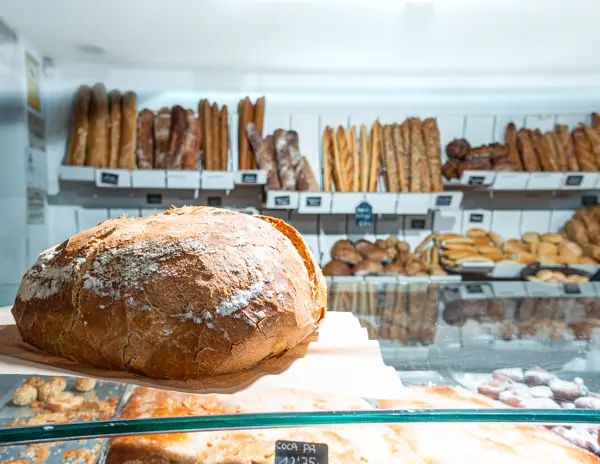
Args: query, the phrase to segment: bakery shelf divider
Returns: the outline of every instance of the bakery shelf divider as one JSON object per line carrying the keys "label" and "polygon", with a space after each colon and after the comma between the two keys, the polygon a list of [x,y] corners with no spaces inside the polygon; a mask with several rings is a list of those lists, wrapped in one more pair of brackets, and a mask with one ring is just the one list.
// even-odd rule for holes
{"label": "bakery shelf divider", "polygon": [[61,181],[72,182],[86,182],[95,183],[95,168],[91,167],[83,166],[75,166],[61,165],[59,169],[59,177]]}
{"label": "bakery shelf divider", "polygon": [[491,186],[492,190],[499,191],[517,191],[526,190],[530,175],[529,173],[521,172],[498,172],[495,177],[493,185]]}
{"label": "bakery shelf divider", "polygon": [[298,209],[299,201],[299,192],[295,191],[277,190],[267,190],[266,207],[268,209],[296,210]]}
{"label": "bakery shelf divider", "polygon": [[361,203],[366,201],[366,194],[362,193],[332,192],[331,210],[331,214],[354,214],[356,211],[356,207]]}
{"label": "bakery shelf divider", "polygon": [[394,214],[397,210],[398,194],[394,193],[365,193],[366,201],[372,206],[373,210],[373,214]]}
{"label": "bakery shelf divider", "polygon": [[235,185],[235,173],[227,171],[210,171],[204,170],[201,175],[201,190],[232,190]]}
{"label": "bakery shelf divider", "polygon": [[139,188],[164,189],[167,187],[166,174],[166,170],[144,169],[132,170],[131,174],[132,188]]}
{"label": "bakery shelf divider", "polygon": [[560,190],[588,190],[598,188],[600,183],[600,176],[598,173],[590,172],[570,172],[565,174]]}
{"label": "bakery shelf divider", "polygon": [[431,204],[431,194],[427,193],[402,193],[398,195],[396,207],[396,214],[402,215],[409,214],[428,214]]}
{"label": "bakery shelf divider", "polygon": [[494,171],[484,171],[486,170],[479,171],[467,170],[462,173],[460,180],[460,184],[464,186],[473,187],[486,187],[491,186],[494,182],[497,173]]}
{"label": "bakery shelf divider", "polygon": [[496,298],[523,298],[527,297],[527,293],[526,288],[524,282],[513,281],[509,282],[504,282],[498,281],[496,282],[492,282],[490,283],[493,293]]}
{"label": "bakery shelf divider", "polygon": [[559,190],[563,184],[565,179],[565,173],[543,172],[535,172],[530,174],[529,180],[527,186],[526,190]]}
{"label": "bakery shelf divider", "polygon": [[239,170],[235,171],[234,180],[235,185],[249,186],[254,185],[262,185],[266,184],[267,176],[267,170]]}
{"label": "bakery shelf divider", "polygon": [[461,208],[462,200],[465,193],[458,191],[446,191],[444,192],[438,192],[430,194],[431,203],[428,209],[437,210],[455,210]]}
{"label": "bakery shelf divider", "polygon": [[496,264],[488,275],[490,277],[496,279],[510,279],[519,278],[523,269],[525,268],[525,264],[501,263],[500,264]]}
{"label": "bakery shelf divider", "polygon": [[200,176],[198,171],[172,170],[166,170],[166,189],[191,189],[196,190],[200,188]]}
{"label": "bakery shelf divider", "polygon": [[331,213],[332,193],[324,192],[299,192],[298,212],[302,214],[327,214]]}
{"label": "bakery shelf divider", "polygon": [[563,295],[562,285],[557,282],[526,282],[525,285],[528,296],[535,298],[558,297]]}
{"label": "bakery shelf divider", "polygon": [[131,177],[131,171],[123,169],[95,169],[95,182],[97,187],[106,188],[132,188]]}

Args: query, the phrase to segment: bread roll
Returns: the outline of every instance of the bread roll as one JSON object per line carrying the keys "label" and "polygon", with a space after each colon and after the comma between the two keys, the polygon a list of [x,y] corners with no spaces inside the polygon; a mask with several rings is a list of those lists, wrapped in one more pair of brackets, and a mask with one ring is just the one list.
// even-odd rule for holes
{"label": "bread roll", "polygon": [[119,155],[121,131],[121,118],[122,114],[121,105],[121,95],[118,90],[114,90],[109,94],[110,104],[110,141],[109,164],[109,168],[117,168]]}
{"label": "bread roll", "polygon": [[87,144],[86,165],[95,167],[104,168],[108,167],[109,161],[109,134],[110,126],[108,110],[108,102],[106,90],[103,84],[96,84],[92,90],[89,112],[89,130],[87,140]]}
{"label": "bread roll", "polygon": [[12,311],[23,340],[51,354],[94,366],[139,373],[149,377],[171,379],[194,379],[245,370],[271,357],[283,354],[315,331],[324,317],[327,305],[325,282],[317,263],[299,233],[279,219],[249,215],[208,207],[186,207],[139,219],[115,218],[77,234],[65,242],[42,253],[36,263],[24,276]]}
{"label": "bread roll", "polygon": [[351,267],[347,264],[342,261],[338,260],[332,260],[323,267],[323,274],[326,276],[351,276],[353,275]]}
{"label": "bread roll", "polygon": [[88,114],[92,90],[87,86],[81,86],[74,103],[73,114],[73,121],[67,163],[73,166],[84,166],[86,159],[86,153],[88,133]]}

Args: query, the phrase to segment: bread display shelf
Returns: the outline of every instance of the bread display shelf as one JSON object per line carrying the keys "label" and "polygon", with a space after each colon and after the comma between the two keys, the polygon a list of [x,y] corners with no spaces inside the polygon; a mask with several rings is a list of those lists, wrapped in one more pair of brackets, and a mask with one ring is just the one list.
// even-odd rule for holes
{"label": "bread display shelf", "polygon": [[497,191],[519,191],[523,190],[534,191],[558,191],[581,190],[592,190],[600,188],[600,174],[596,172],[506,172],[467,170],[462,173],[461,178],[445,182],[446,187],[487,189]]}
{"label": "bread display shelf", "polygon": [[363,283],[381,284],[390,283],[406,284],[429,283],[454,283],[463,281],[461,275],[433,276],[405,276],[399,275],[397,276],[324,276],[328,285],[342,283],[358,284]]}

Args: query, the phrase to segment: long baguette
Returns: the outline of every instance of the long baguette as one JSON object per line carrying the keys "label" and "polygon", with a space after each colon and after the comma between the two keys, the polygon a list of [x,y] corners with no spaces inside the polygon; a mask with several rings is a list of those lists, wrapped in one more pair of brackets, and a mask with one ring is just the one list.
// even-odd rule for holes
{"label": "long baguette", "polygon": [[519,154],[517,138],[517,132],[515,124],[511,122],[507,125],[505,133],[505,142],[507,146],[508,150],[508,158],[510,162],[517,166],[519,170],[523,170],[523,164],[521,158]]}
{"label": "long baguette", "polygon": [[108,167],[109,161],[109,126],[108,103],[106,90],[103,84],[97,84],[92,88],[92,92],[89,111],[89,129],[87,143],[86,165],[95,167],[104,168]]}
{"label": "long baguette", "polygon": [[350,153],[350,148],[348,144],[348,139],[347,134],[343,127],[340,125],[337,130],[337,144],[339,151],[341,169],[343,178],[344,192],[351,192],[353,189],[352,181],[353,177],[352,168],[352,157]]}
{"label": "long baguette", "polygon": [[200,100],[199,109],[203,133],[202,140],[202,145],[203,167],[207,170],[215,170],[214,161],[212,157],[213,146],[212,113],[208,100]]}
{"label": "long baguette", "polygon": [[567,171],[566,158],[562,159],[559,155],[555,137],[557,135],[553,132],[546,132],[543,137],[550,156],[555,162],[557,171]]}
{"label": "long baguette", "polygon": [[[249,149],[247,157],[248,165],[249,170],[250,169],[256,169],[257,165],[256,162],[256,157],[251,154]],[[248,105],[247,103],[248,109],[248,120],[250,121],[254,121],[254,107],[249,99],[248,100]]]}
{"label": "long baguette", "polygon": [[198,170],[199,162],[199,155],[197,135],[199,122],[195,117],[193,110],[187,110],[186,115],[186,129],[184,133],[183,146],[184,155],[183,159],[182,168],[186,170]]}
{"label": "long baguette", "polygon": [[122,109],[121,128],[121,132],[119,148],[118,168],[133,170],[135,166],[135,154],[137,133],[137,95],[133,92],[128,92],[123,95],[121,105]]}
{"label": "long baguette", "polygon": [[592,125],[596,130],[600,131],[600,116],[598,113],[594,112],[593,112],[591,116],[592,121]]}
{"label": "long baguette", "polygon": [[219,169],[223,171],[228,171],[229,136],[228,111],[227,105],[223,105],[221,109],[219,116],[219,135],[219,160],[220,162]]}
{"label": "long baguette", "polygon": [[172,108],[171,115],[171,129],[169,138],[168,155],[166,164],[168,169],[176,170],[181,169],[183,165],[184,149],[184,134],[186,130],[187,122],[187,113],[181,106],[176,105]]}
{"label": "long baguette", "polygon": [[267,179],[266,188],[270,190],[277,190],[281,188],[277,167],[274,145],[272,136],[268,136],[263,140],[258,131],[254,123],[249,123],[246,128],[246,134],[253,152],[256,153],[256,160],[259,168],[267,171]]}
{"label": "long baguette", "polygon": [[238,107],[239,127],[239,140],[238,144],[239,154],[239,169],[243,170],[250,169],[252,165],[249,153],[250,147],[246,135],[246,128],[248,123],[252,122],[251,109],[251,104],[249,99],[247,96],[245,99],[241,100]]}
{"label": "long baguette", "polygon": [[299,149],[299,142],[298,133],[295,131],[291,130],[286,132],[286,140],[290,154],[291,159],[294,169],[297,167],[301,160],[301,157]]}
{"label": "long baguette", "polygon": [[303,156],[298,164],[295,168],[295,172],[297,181],[297,187],[299,191],[319,191],[319,186],[313,171],[306,157]]}
{"label": "long baguette", "polygon": [[393,129],[391,125],[385,125],[383,128],[383,158],[385,162],[385,169],[387,181],[387,191],[391,193],[396,193],[400,191],[397,164],[397,160],[394,148]]}
{"label": "long baguette", "polygon": [[155,157],[154,161],[156,169],[166,169],[167,165],[169,148],[169,139],[171,128],[171,111],[167,108],[161,108],[155,119],[154,126],[155,152]]}
{"label": "long baguette", "polygon": [[365,193],[368,189],[369,178],[370,168],[370,159],[369,142],[365,124],[362,124],[360,128],[361,134],[360,166],[360,187],[358,190]]}
{"label": "long baguette", "polygon": [[137,140],[137,146],[136,150],[138,169],[152,169],[154,165],[154,140],[153,129],[155,116],[153,112],[148,109],[145,109],[140,112],[138,119]]}
{"label": "long baguette", "polygon": [[353,192],[360,192],[360,161],[358,147],[358,143],[356,126],[352,126],[351,133],[351,152],[353,168],[353,178],[352,182],[353,186]]}
{"label": "long baguette", "polygon": [[330,130],[328,126],[326,126],[323,131],[322,141],[323,161],[323,190],[326,192],[332,192],[332,183],[331,148],[332,150],[331,143]]}
{"label": "long baguette", "polygon": [[540,170],[540,164],[537,156],[534,150],[531,138],[530,133],[527,129],[520,129],[517,134],[518,145],[525,170],[529,172],[535,172]]}
{"label": "long baguette", "polygon": [[369,182],[367,192],[376,192],[380,172],[381,146],[381,124],[376,119],[371,134],[371,152],[370,163]]}
{"label": "long baguette", "polygon": [[213,170],[221,170],[221,150],[220,129],[219,110],[217,102],[212,104],[211,111],[211,118],[212,140],[212,149],[211,156],[213,160]]}
{"label": "long baguette", "polygon": [[583,130],[591,145],[593,153],[596,159],[596,164],[600,166],[600,134],[593,126],[587,125],[582,125]]}
{"label": "long baguette", "polygon": [[397,124],[393,124],[392,132],[394,143],[394,150],[396,158],[396,163],[398,174],[398,184],[399,192],[408,192],[410,187],[409,180],[409,166],[406,152],[404,146],[404,142],[402,136],[401,126]]}
{"label": "long baguette", "polygon": [[286,131],[282,129],[278,129],[273,136],[273,140],[275,145],[275,149],[277,165],[281,186],[283,190],[296,190],[296,181],[295,174],[286,140]]}
{"label": "long baguette", "polygon": [[439,192],[443,191],[443,185],[441,167],[441,151],[439,131],[436,119],[434,118],[428,118],[423,123],[423,132],[425,144],[425,152],[429,167],[431,183],[431,190],[434,192]]}
{"label": "long baguette", "polygon": [[595,156],[592,151],[592,146],[583,129],[577,128],[572,132],[574,143],[575,154],[581,171],[597,171],[598,167]]}
{"label": "long baguette", "polygon": [[256,100],[254,107],[253,118],[256,129],[262,138],[263,135],[264,116],[265,108],[265,97],[261,97]]}
{"label": "long baguette", "polygon": [[335,182],[336,192],[346,192],[347,190],[345,184],[344,185],[343,168],[341,162],[337,139],[335,129],[331,128],[330,131],[330,136],[331,148],[333,163],[333,177]]}
{"label": "long baguette", "polygon": [[552,159],[552,158],[548,152],[546,145],[544,142],[544,138],[540,130],[537,129],[531,132],[531,140],[538,159],[541,166],[544,171],[549,172],[557,171],[556,161]]}
{"label": "long baguette", "polygon": [[74,103],[73,120],[70,143],[67,160],[68,164],[74,166],[83,166],[86,161],[86,152],[89,127],[88,115],[92,91],[90,87],[86,86],[80,86],[78,93]]}
{"label": "long baguette", "polygon": [[410,118],[410,148],[409,152],[410,160],[410,171],[411,175],[410,190],[412,192],[429,192],[427,185],[428,182],[424,183],[425,179],[429,179],[429,174],[423,165],[421,156],[423,144],[422,140],[421,123],[418,118]]}
{"label": "long baguette", "polygon": [[121,95],[118,90],[114,90],[109,94],[110,106],[110,142],[109,165],[110,168],[117,168],[119,163],[119,155],[121,131],[121,118],[122,114],[121,103]]}
{"label": "long baguette", "polygon": [[556,125],[557,149],[559,154],[559,158],[563,156],[566,160],[567,170],[574,172],[579,171],[580,167],[574,152],[573,141],[568,126],[564,125]]}

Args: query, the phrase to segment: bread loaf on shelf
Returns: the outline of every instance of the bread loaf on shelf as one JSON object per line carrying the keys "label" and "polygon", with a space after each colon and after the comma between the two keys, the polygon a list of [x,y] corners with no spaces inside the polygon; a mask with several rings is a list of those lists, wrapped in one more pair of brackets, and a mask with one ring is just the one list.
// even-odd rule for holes
{"label": "bread loaf on shelf", "polygon": [[600,134],[593,126],[582,124],[581,127],[582,127],[587,138],[590,143],[592,149],[592,153],[595,155],[596,165],[600,166]]}
{"label": "bread loaf on shelf", "polygon": [[286,132],[286,140],[288,147],[292,164],[295,170],[300,163],[302,157],[299,149],[299,140],[298,133],[295,131],[291,130]]}
{"label": "bread loaf on shelf", "polygon": [[396,157],[396,163],[398,174],[398,184],[399,192],[408,192],[410,189],[410,180],[409,176],[410,170],[410,160],[405,149],[405,145],[402,133],[402,125],[394,124],[393,127],[392,132],[394,143],[394,149]]}
{"label": "bread loaf on shelf", "polygon": [[382,149],[381,145],[382,135],[382,126],[376,119],[371,132],[371,141],[370,139],[371,149],[370,166],[369,177],[368,192],[377,192],[377,188],[380,172],[381,155]]}
{"label": "bread loaf on shelf", "polygon": [[534,149],[531,137],[531,131],[524,129],[520,129],[517,134],[518,143],[521,156],[525,170],[531,172],[535,172],[540,170],[541,166],[537,155]]}
{"label": "bread loaf on shelf", "polygon": [[89,126],[88,114],[90,107],[90,102],[92,95],[92,90],[87,86],[81,86],[78,91],[75,100],[73,108],[73,118],[70,143],[67,158],[67,164],[74,166],[83,166],[86,162],[86,155]]}
{"label": "bread loaf on shelf", "polygon": [[569,131],[568,125],[556,125],[557,143],[557,149],[559,154],[559,158],[565,157],[569,172],[570,171],[579,171],[580,167],[576,156],[575,155],[573,143],[573,139]]}
{"label": "bread loaf on shelf", "polygon": [[278,129],[273,136],[275,147],[277,166],[282,189],[285,190],[296,190],[296,181],[295,174],[286,140],[286,131],[282,129]]}
{"label": "bread loaf on shelf", "polygon": [[322,142],[323,164],[323,190],[326,192],[332,192],[332,150],[331,133],[330,128],[326,126],[323,132]]}
{"label": "bread loaf on shelf", "polygon": [[590,142],[582,128],[577,128],[572,132],[574,143],[575,156],[581,171],[598,171],[598,166],[595,156],[592,151],[592,147]]}
{"label": "bread loaf on shelf", "polygon": [[298,191],[320,191],[318,182],[306,157],[302,156],[298,164],[295,169],[295,173],[297,181],[297,187]]}
{"label": "bread loaf on shelf", "polygon": [[[214,157],[214,147],[215,141],[213,138],[213,123],[217,123],[212,120],[212,111],[208,100],[204,99],[199,102],[199,111],[202,127],[202,146],[203,168],[207,170],[215,170],[217,169]],[[240,137],[246,138],[241,133]]]}
{"label": "bread loaf on shelf", "polygon": [[436,119],[434,118],[428,118],[423,123],[423,131],[425,146],[425,152],[431,180],[431,192],[439,192],[443,191],[442,175],[441,170],[441,152],[439,131]]}
{"label": "bread loaf on shelf", "polygon": [[219,126],[218,130],[219,144],[219,169],[222,171],[228,171],[228,164],[229,142],[229,132],[228,111],[227,106],[223,105],[221,109],[219,116]]}
{"label": "bread loaf on shelf", "polygon": [[86,165],[101,168],[107,168],[109,164],[109,133],[110,127],[107,95],[105,86],[102,84],[96,84],[92,89],[89,112],[89,128],[87,140],[87,144]]}
{"label": "bread loaf on shelf", "polygon": [[119,152],[120,148],[121,126],[121,118],[122,114],[121,103],[121,95],[119,91],[115,90],[109,93],[110,107],[110,142],[109,165],[110,168],[118,168]]}
{"label": "bread loaf on shelf", "polygon": [[44,252],[23,278],[12,311],[23,340],[48,353],[92,366],[133,372],[154,378],[186,380],[237,372],[248,369],[271,357],[281,355],[313,333],[324,318],[327,304],[324,278],[310,250],[298,232],[279,219],[249,215],[208,207],[186,207],[139,219],[115,218],[77,234],[61,244]]}
{"label": "bread loaf on shelf", "polygon": [[339,149],[337,137],[335,129],[331,128],[329,132],[330,150],[332,158],[332,168],[333,178],[335,183],[336,191],[341,192],[346,192],[347,188],[344,179],[342,162],[341,155]]}
{"label": "bread loaf on shelf", "polygon": [[[252,119],[253,109],[249,98],[247,96],[245,99],[241,100],[238,107],[239,129],[239,169],[243,170],[252,169],[251,157],[249,151],[250,149],[248,141],[245,135],[246,128],[249,123],[253,122]],[[262,136],[262,127],[261,125],[259,134]],[[263,116],[264,118],[264,111]]]}
{"label": "bread loaf on shelf", "polygon": [[341,170],[343,190],[340,191],[349,192],[353,191],[353,159],[349,142],[350,142],[346,131],[342,126],[338,126],[337,133],[337,147],[339,155]]}
{"label": "bread loaf on shelf", "polygon": [[520,172],[523,168],[523,164],[519,152],[518,147],[517,132],[516,127],[514,123],[509,123],[506,128],[505,135],[505,142],[507,146],[508,150],[508,156],[509,160],[517,166]]}
{"label": "bread loaf on shelf", "polygon": [[371,155],[369,151],[369,145],[367,132],[365,123],[360,126],[360,147],[361,145],[360,153],[360,187],[359,191],[364,192],[368,190],[369,179],[370,169],[370,163]]}
{"label": "bread loaf on shelf", "polygon": [[171,127],[168,144],[167,169],[177,170],[181,169],[183,165],[184,149],[184,134],[186,130],[187,122],[187,112],[180,105],[174,105],[171,111]]}
{"label": "bread loaf on shelf", "polygon": [[410,163],[410,192],[428,192],[428,185],[429,181],[424,181],[425,179],[429,179],[429,174],[422,161],[423,149],[423,145],[420,120],[416,118],[412,118],[410,121],[410,147],[409,151]]}
{"label": "bread loaf on shelf", "polygon": [[257,164],[260,169],[267,171],[267,177],[266,188],[270,190],[277,190],[281,188],[281,186],[277,169],[275,149],[272,136],[268,136],[263,140],[258,132],[254,123],[249,123],[246,128],[247,136],[253,152],[256,153]]}
{"label": "bread loaf on shelf", "polygon": [[138,168],[143,169],[152,169],[154,166],[154,136],[153,132],[154,128],[154,121],[155,117],[153,112],[147,109],[145,109],[140,112],[138,119],[137,142],[137,160]]}
{"label": "bread loaf on shelf", "polygon": [[132,92],[126,92],[122,98],[122,109],[121,132],[118,164],[119,168],[131,170],[135,168],[135,154],[137,134],[137,95]]}
{"label": "bread loaf on shelf", "polygon": [[189,109],[186,112],[186,129],[184,133],[183,146],[183,158],[182,169],[187,170],[199,170],[199,152],[197,136],[199,123],[194,114],[193,110]]}
{"label": "bread loaf on shelf", "polygon": [[400,184],[398,172],[397,159],[394,148],[393,129],[393,125],[384,125],[382,133],[383,138],[382,143],[383,149],[382,158],[384,162],[383,166],[385,169],[387,191],[391,193],[398,193],[400,190]]}
{"label": "bread loaf on shelf", "polygon": [[159,111],[155,119],[154,124],[155,156],[154,162],[157,169],[167,169],[167,165],[169,156],[169,140],[171,129],[171,112],[168,108],[164,107],[159,110]]}

